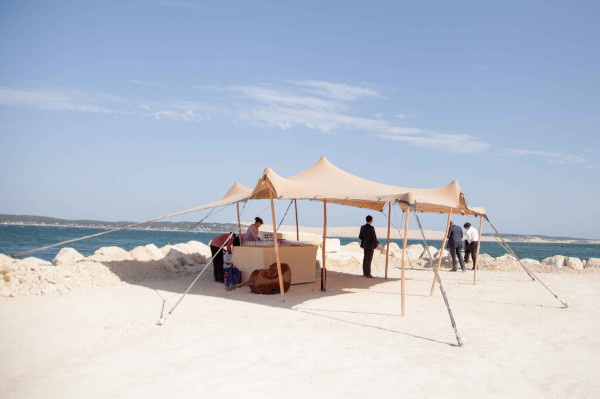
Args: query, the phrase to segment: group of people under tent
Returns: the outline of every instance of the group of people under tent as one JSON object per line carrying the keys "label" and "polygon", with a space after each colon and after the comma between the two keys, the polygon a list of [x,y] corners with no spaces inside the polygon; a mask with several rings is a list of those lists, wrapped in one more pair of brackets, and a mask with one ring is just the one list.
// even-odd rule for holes
{"label": "group of people under tent", "polygon": [[[451,272],[457,272],[457,263],[459,263],[463,272],[466,272],[466,264],[469,264],[469,256],[472,260],[473,266],[470,270],[474,270],[477,254],[477,246],[479,238],[477,230],[469,223],[465,223],[463,227],[467,230],[464,235],[462,228],[451,221],[448,233],[448,239],[446,247],[448,248],[452,259],[452,265]],[[240,243],[240,238],[233,233],[222,234],[211,240],[209,244],[213,258],[213,262],[214,278],[216,282],[224,283],[224,256],[227,254],[232,254],[232,246],[238,246],[245,242],[254,241],[260,241],[258,231],[263,221],[260,217],[256,217],[255,222],[248,227]],[[362,267],[363,269],[363,276],[367,278],[373,278],[371,271],[371,267],[374,251],[380,244],[375,233],[375,229],[372,225],[373,221],[373,217],[369,214],[366,218],[366,223],[360,229],[359,238],[361,241],[360,245],[364,252]],[[463,260],[462,247],[463,238],[466,234],[466,238],[464,242],[465,250],[465,255]]]}
{"label": "group of people under tent", "polygon": [[[466,230],[465,251],[465,255],[463,260],[462,248],[463,230],[451,221],[448,234],[448,241],[446,246],[449,250],[452,260],[452,265],[451,272],[457,272],[457,262],[460,263],[462,271],[466,273],[466,268],[465,264],[469,264],[469,256],[472,258],[473,266],[470,270],[474,270],[477,254],[477,246],[479,238],[477,230],[468,223],[463,224]],[[359,237],[361,241],[360,245],[364,252],[363,261],[363,276],[367,278],[373,278],[371,271],[371,267],[374,251],[379,245],[373,225],[373,218],[369,214],[366,218],[366,224],[361,227]]]}
{"label": "group of people under tent", "polygon": [[215,282],[224,283],[224,265],[225,255],[232,255],[232,246],[239,246],[243,243],[251,241],[260,241],[258,234],[258,230],[263,223],[263,221],[260,217],[256,217],[254,223],[250,225],[240,239],[235,233],[228,233],[222,234],[214,238],[210,241],[209,245],[213,259],[213,269]]}

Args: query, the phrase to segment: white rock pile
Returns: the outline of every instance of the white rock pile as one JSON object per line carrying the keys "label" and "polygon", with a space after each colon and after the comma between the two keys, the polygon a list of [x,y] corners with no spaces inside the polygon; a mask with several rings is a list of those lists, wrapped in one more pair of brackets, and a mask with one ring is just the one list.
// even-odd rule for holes
{"label": "white rock pile", "polygon": [[152,244],[137,247],[129,252],[119,247],[102,247],[89,257],[85,257],[72,248],[62,248],[51,263],[34,257],[17,260],[0,253],[0,297],[9,297],[51,294],[60,294],[85,291],[92,287],[114,285],[124,281],[130,283],[150,279],[183,276],[199,272],[211,257],[210,248],[205,244],[195,241],[159,248]]}

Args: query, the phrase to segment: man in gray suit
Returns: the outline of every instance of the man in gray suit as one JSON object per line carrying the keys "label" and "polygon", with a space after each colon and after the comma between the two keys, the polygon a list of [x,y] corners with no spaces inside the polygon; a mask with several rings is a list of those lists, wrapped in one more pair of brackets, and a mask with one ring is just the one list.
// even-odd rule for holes
{"label": "man in gray suit", "polygon": [[450,271],[455,273],[457,270],[457,256],[463,272],[466,272],[466,268],[464,262],[462,254],[462,242],[463,234],[462,229],[451,221],[449,229],[448,238],[447,248],[448,248],[451,256],[453,265]]}

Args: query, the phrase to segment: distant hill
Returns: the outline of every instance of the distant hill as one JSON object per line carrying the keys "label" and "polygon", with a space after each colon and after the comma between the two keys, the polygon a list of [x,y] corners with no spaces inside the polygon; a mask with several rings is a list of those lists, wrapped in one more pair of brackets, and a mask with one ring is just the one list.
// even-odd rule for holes
{"label": "distant hill", "polygon": [[[92,220],[71,220],[41,216],[23,215],[14,215],[0,214],[0,224],[14,224],[37,225],[80,227],[107,228],[111,229],[124,227],[139,222],[127,221],[119,221],[115,222]],[[192,228],[192,231],[211,232],[224,232],[237,230],[237,224],[233,223],[200,223],[184,221],[180,222],[159,221],[132,228],[143,230],[151,229],[156,230],[165,230],[186,231]]]}

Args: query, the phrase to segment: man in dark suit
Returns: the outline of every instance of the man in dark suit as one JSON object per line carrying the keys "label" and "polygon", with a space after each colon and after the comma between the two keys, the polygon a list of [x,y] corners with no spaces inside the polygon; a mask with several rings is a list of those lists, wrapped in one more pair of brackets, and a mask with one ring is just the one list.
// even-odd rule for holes
{"label": "man in dark suit", "polygon": [[447,248],[448,248],[451,256],[453,265],[452,266],[451,272],[457,272],[457,256],[459,262],[461,266],[462,271],[465,272],[466,268],[463,260],[462,251],[462,240],[463,234],[462,229],[451,221],[449,229],[448,238]]}
{"label": "man in dark suit", "polygon": [[373,218],[369,214],[366,218],[366,224],[361,227],[359,235],[361,242],[360,246],[364,249],[363,266],[363,273],[364,277],[369,278],[374,278],[371,274],[371,266],[373,255],[375,250],[379,244],[379,242],[377,239],[374,227],[372,226]]}

